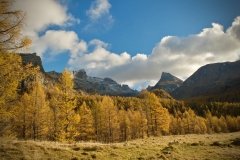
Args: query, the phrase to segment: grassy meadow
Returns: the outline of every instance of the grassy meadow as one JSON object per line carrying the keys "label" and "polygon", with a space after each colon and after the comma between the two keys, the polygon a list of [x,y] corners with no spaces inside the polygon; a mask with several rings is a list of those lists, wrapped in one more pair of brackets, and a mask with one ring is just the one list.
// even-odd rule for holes
{"label": "grassy meadow", "polygon": [[68,160],[92,159],[107,160],[136,160],[164,159],[187,160],[229,160],[240,159],[240,132],[236,132],[232,133],[210,134],[199,135],[195,134],[185,135],[176,135],[157,137],[152,137],[120,143],[114,143],[108,144],[89,142],[67,143],[40,141],[30,141],[32,140],[25,141],[6,139],[1,138],[0,151],[0,160],[7,160],[21,159],[28,160],[37,159],[61,160],[59,159]]}

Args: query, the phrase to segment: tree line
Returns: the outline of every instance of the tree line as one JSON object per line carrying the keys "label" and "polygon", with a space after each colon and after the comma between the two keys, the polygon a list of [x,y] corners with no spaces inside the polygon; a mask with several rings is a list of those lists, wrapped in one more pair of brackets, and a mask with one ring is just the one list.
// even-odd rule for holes
{"label": "tree line", "polygon": [[[65,70],[57,81],[47,81],[45,75],[31,65],[27,66],[22,66],[21,59],[15,62],[19,68],[11,71],[15,74],[0,75],[5,78],[12,81],[1,81],[1,88],[5,89],[1,91],[1,110],[0,131],[1,135],[11,135],[21,139],[47,140],[56,141],[98,141],[107,143],[124,141],[152,136],[156,136],[176,134],[187,134],[194,133],[201,134],[206,133],[231,132],[240,130],[240,116],[227,115],[224,110],[219,110],[216,115],[213,105],[219,107],[220,103],[212,103],[210,107],[205,106],[204,114],[200,114],[192,109],[194,107],[189,107],[182,101],[175,100],[168,95],[164,91],[158,90],[151,92],[144,90],[136,97],[112,97],[108,96],[92,95],[82,92],[78,92],[74,90],[73,76],[70,71]],[[10,53],[1,55],[4,57],[10,58],[21,58],[17,54]],[[10,83],[7,87],[5,83]],[[15,75],[21,75],[19,78]],[[26,69],[21,70],[22,67]]]}

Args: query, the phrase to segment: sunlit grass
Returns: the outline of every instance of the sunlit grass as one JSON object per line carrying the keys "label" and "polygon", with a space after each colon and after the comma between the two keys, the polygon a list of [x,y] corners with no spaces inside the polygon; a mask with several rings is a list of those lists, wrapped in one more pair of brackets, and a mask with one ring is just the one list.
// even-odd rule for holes
{"label": "sunlit grass", "polygon": [[[43,141],[23,141],[1,138],[0,153],[0,159],[36,159],[70,159],[74,160],[81,159],[100,159],[107,160],[114,159],[118,160],[133,159],[199,159],[237,159],[240,155],[240,147],[232,144],[233,140],[240,138],[240,132],[236,132],[234,133],[212,134],[198,135],[194,134],[188,135],[176,135],[157,137],[152,137],[119,143],[106,144],[95,142],[88,142],[66,143]],[[214,145],[214,142],[219,142],[220,145]]]}

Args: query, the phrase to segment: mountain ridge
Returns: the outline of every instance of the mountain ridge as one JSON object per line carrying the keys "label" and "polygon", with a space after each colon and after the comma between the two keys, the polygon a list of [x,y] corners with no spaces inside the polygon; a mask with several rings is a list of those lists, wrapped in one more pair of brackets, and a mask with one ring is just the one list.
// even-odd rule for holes
{"label": "mountain ridge", "polygon": [[[163,72],[160,79],[156,85],[152,87],[150,85],[147,89],[148,91],[152,91],[156,89],[162,89],[168,92],[173,97],[177,99],[184,100],[193,98],[204,97],[208,97],[209,101],[216,100],[214,97],[219,97],[217,100],[222,99],[232,101],[234,98],[234,101],[240,101],[240,96],[237,97],[236,95],[240,95],[240,60],[234,62],[230,62],[214,63],[205,65],[201,67],[188,78],[184,82],[178,78],[167,72]],[[74,88],[79,91],[81,90],[90,93],[95,93],[103,95],[120,96],[136,96],[139,92],[130,88],[128,85],[123,85],[119,84],[111,78],[106,78],[92,77],[87,75],[84,69],[77,71],[73,71],[74,79]],[[40,70],[45,76],[46,80],[50,82],[53,81],[57,81],[61,73],[53,71],[49,72],[45,72],[42,63],[41,58],[35,53],[30,54],[28,53],[21,53],[22,63],[26,65],[27,64],[31,63],[35,66],[39,66]]]}
{"label": "mountain ridge", "polygon": [[129,87],[128,85],[122,85],[117,83],[117,82],[110,78],[106,78],[92,77],[87,75],[85,70],[83,69],[82,69],[78,71],[74,71],[74,89],[78,90],[82,90],[87,92],[90,93],[97,93],[102,95],[121,96],[134,96],[138,94],[138,92],[137,91],[130,88]]}
{"label": "mountain ridge", "polygon": [[202,96],[214,95],[225,94],[225,93],[240,90],[240,60],[234,62],[230,62],[214,63],[205,65],[201,67],[188,78],[183,82],[183,85],[172,92],[172,96],[175,98],[180,99],[185,99],[197,97]]}
{"label": "mountain ridge", "polygon": [[[106,77],[107,78],[92,77],[87,75],[84,69],[81,69],[77,71],[73,71],[74,79],[73,77],[74,83],[74,89],[78,91],[84,91],[90,93],[97,93],[101,95],[120,96],[136,96],[138,93],[138,91],[132,89],[127,85],[123,84],[123,85],[117,83],[117,82],[110,78]],[[42,65],[42,61],[40,56],[39,56],[35,53],[21,53],[18,55],[20,55],[22,59],[22,63],[25,65],[32,63],[32,65],[36,67],[37,65],[40,69],[40,71],[44,74],[46,82],[54,81],[58,81],[58,80],[61,75],[62,74],[55,71],[45,72],[45,71]]]}

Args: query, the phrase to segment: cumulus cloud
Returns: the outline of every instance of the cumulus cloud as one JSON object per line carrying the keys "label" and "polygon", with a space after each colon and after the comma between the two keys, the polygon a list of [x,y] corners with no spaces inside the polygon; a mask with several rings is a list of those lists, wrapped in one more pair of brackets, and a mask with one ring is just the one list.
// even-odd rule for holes
{"label": "cumulus cloud", "polygon": [[232,24],[233,25],[226,30],[228,31],[224,31],[224,27],[219,24],[213,23],[211,28],[206,28],[202,30],[199,34],[192,35],[188,37],[175,37],[169,36],[162,39],[153,50],[152,54],[150,55],[150,59],[160,62],[162,66],[170,66],[169,70],[173,73],[178,75],[183,78],[188,76],[201,66],[210,63],[228,61],[232,61],[236,60],[239,55],[240,47],[240,42],[237,38],[237,34],[233,32],[233,28],[240,28],[240,24],[238,27],[236,24],[239,23],[239,18],[236,18]]}
{"label": "cumulus cloud", "polygon": [[86,13],[90,20],[88,24],[84,27],[84,31],[89,32],[98,32],[102,31],[107,30],[112,27],[114,21],[113,17],[110,12],[111,5],[108,0],[97,0],[93,1],[89,9],[89,10],[86,11]]}
{"label": "cumulus cloud", "polygon": [[[84,68],[93,73],[93,74],[97,74],[95,69],[102,69],[107,70],[117,66],[121,66],[127,63],[130,59],[131,58],[129,54],[125,52],[124,52],[120,54],[112,53],[105,48],[104,47],[103,43],[97,43],[93,44],[93,41],[90,41],[89,45],[95,45],[95,49],[92,52],[84,54],[81,54],[74,56],[73,55],[69,61],[69,64],[71,68],[71,69],[75,69]],[[102,42],[100,41],[96,41],[95,39],[95,42]],[[92,70],[95,70],[94,72],[90,71]]]}
{"label": "cumulus cloud", "polygon": [[30,31],[37,32],[42,31],[45,29],[50,25],[60,25],[58,26],[64,25],[70,23],[74,21],[79,23],[79,20],[75,18],[71,15],[67,13],[67,8],[59,3],[58,1],[52,0],[40,0],[42,1],[36,0],[17,0],[19,1],[15,1],[13,5],[13,9],[19,9],[25,12],[26,13],[25,22],[25,31],[30,32]]}
{"label": "cumulus cloud", "polygon": [[147,59],[147,55],[139,53],[134,56],[132,58],[133,61],[146,61]]}
{"label": "cumulus cloud", "polygon": [[103,16],[108,15],[109,13],[110,7],[111,9],[111,4],[107,1],[109,0],[95,0],[91,5],[90,9],[87,12],[87,14],[91,19],[95,21],[96,20],[102,17]]}
{"label": "cumulus cloud", "polygon": [[89,74],[102,77],[111,77],[121,83],[126,83],[136,88],[146,87],[148,84],[152,84],[161,78],[160,77],[162,71],[169,72],[183,79],[188,77],[200,67],[209,63],[229,61],[234,61],[239,59],[240,51],[240,41],[239,37],[240,25],[240,17],[237,17],[229,28],[225,30],[222,25],[216,23],[212,23],[212,27],[203,29],[200,33],[194,34],[186,37],[168,36],[162,38],[153,49],[151,54],[147,56],[146,54],[139,53],[131,57],[130,54],[125,52],[120,54],[110,52],[102,43],[91,42],[90,44],[95,44],[97,47],[91,52],[80,56],[74,59],[70,59],[69,64],[72,68],[85,68]]}
{"label": "cumulus cloud", "polygon": [[[75,32],[71,31],[57,30],[47,30],[48,27],[53,25],[61,27],[65,27],[73,24],[77,24],[81,21],[67,12],[67,7],[62,4],[58,1],[54,0],[20,0],[14,2],[12,8],[15,10],[20,10],[24,11],[26,15],[24,20],[23,35],[28,36],[32,41],[32,47],[30,48],[32,52],[37,52],[38,55],[43,56],[43,54],[47,52],[51,55],[61,54],[65,51],[69,51],[73,54],[76,54],[80,52],[86,51],[87,47],[86,42],[79,40],[78,36]],[[41,31],[41,37],[39,34]]]}
{"label": "cumulus cloud", "polygon": [[236,18],[232,25],[232,27],[231,27],[226,31],[228,32],[234,37],[238,39],[239,41],[240,39],[240,16]]}
{"label": "cumulus cloud", "polygon": [[42,54],[48,51],[48,53],[52,55],[61,53],[65,51],[69,51],[72,54],[76,54],[85,52],[87,49],[87,45],[85,41],[81,40],[79,40],[78,36],[75,32],[71,31],[67,31],[59,30],[60,31],[54,30],[48,30],[44,35],[35,40],[35,42],[33,45],[33,46],[38,54]]}

